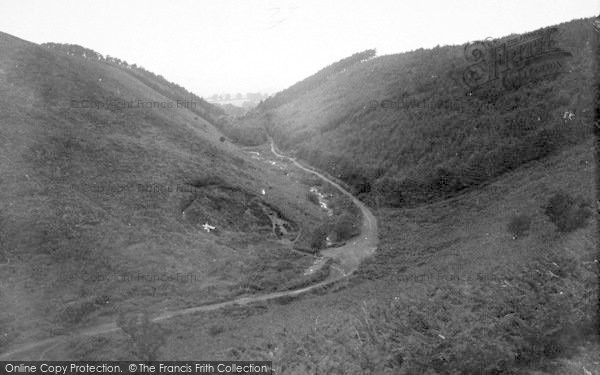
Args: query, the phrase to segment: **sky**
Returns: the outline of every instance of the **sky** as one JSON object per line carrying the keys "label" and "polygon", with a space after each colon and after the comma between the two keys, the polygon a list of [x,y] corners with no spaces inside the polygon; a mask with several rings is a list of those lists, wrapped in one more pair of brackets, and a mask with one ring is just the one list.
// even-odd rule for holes
{"label": "sky", "polygon": [[204,97],[214,94],[257,92],[274,93],[299,81],[332,63],[359,51],[375,48],[379,56],[441,45],[460,44],[471,41],[529,31],[578,18],[592,17],[600,14],[600,0],[424,0],[412,1],[390,0],[354,0],[338,1],[316,0],[0,0],[0,31],[37,43],[52,42],[76,44],[137,64]]}

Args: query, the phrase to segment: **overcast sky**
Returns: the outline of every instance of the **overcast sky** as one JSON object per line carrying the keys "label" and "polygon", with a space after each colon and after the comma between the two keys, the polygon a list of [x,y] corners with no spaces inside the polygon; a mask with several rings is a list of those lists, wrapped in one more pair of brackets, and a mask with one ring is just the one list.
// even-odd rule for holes
{"label": "overcast sky", "polygon": [[138,0],[0,0],[0,30],[35,43],[54,42],[77,44],[140,65],[203,96],[219,93],[272,92],[285,88],[333,62],[362,50],[376,48],[378,56],[439,45],[461,44],[467,41],[501,36],[516,32],[523,32],[573,19],[596,16],[600,8],[600,0],[425,0],[411,1],[389,0],[356,0],[338,1],[316,0]]}

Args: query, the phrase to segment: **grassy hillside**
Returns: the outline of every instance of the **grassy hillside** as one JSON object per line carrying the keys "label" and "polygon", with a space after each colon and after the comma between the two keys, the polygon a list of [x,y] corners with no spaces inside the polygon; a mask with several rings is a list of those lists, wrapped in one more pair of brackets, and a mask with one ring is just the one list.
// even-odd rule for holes
{"label": "grassy hillside", "polygon": [[[565,60],[565,73],[500,94],[493,90],[466,91],[460,79],[466,65],[462,45],[368,59],[352,58],[341,68],[335,64],[265,102],[239,123],[222,121],[228,140],[200,113],[176,109],[71,108],[72,100],[140,99],[160,102],[175,100],[160,89],[163,81],[149,84],[127,68],[43,48],[6,35],[0,37],[0,110],[0,186],[0,304],[0,349],[37,337],[67,332],[74,325],[110,320],[118,313],[169,309],[306,284],[301,272],[314,260],[294,252],[269,228],[263,207],[274,209],[300,239],[327,224],[327,216],[307,190],[317,183],[280,160],[268,159],[268,145],[240,150],[228,142],[255,144],[265,141],[265,127],[281,146],[343,180],[373,206],[380,227],[378,250],[349,280],[300,298],[286,298],[160,321],[160,360],[190,358],[272,360],[278,374],[338,373],[349,374],[533,374],[532,370],[563,375],[600,372],[596,341],[598,288],[597,219],[594,193],[596,140],[592,139],[594,35],[587,19],[560,25],[559,45],[573,55]],[[129,359],[138,354],[124,331],[104,335],[73,338],[47,350],[45,358]],[[106,275],[160,275],[195,275],[192,280],[102,279]],[[331,208],[347,210],[347,202],[331,199]],[[201,230],[205,221],[218,227],[210,234]],[[395,104],[370,106],[372,100]],[[565,111],[574,113],[574,119],[562,118]]]}
{"label": "grassy hillside", "polygon": [[[544,207],[557,190],[582,197],[589,208],[593,205],[595,180],[594,143],[588,141],[549,157],[522,166],[487,185],[454,198],[412,208],[381,208],[378,212],[381,242],[374,258],[363,265],[358,275],[346,285],[299,299],[229,309],[225,311],[191,316],[165,322],[163,326],[171,332],[160,358],[181,359],[200,356],[220,359],[273,360],[275,369],[285,374],[327,373],[360,374],[541,374],[572,375],[600,371],[595,335],[598,331],[597,312],[598,290],[597,220],[589,218],[580,228],[568,233],[561,233],[544,213]],[[94,339],[75,340],[68,346],[76,358],[125,358],[122,348],[127,347],[126,337],[120,334]],[[514,215],[526,215],[532,219],[528,231],[515,239],[507,227]],[[186,335],[193,328],[195,335]]]}
{"label": "grassy hillside", "polygon": [[[301,272],[313,262],[312,257],[294,254],[273,230],[268,214],[276,215],[293,233],[309,228],[326,216],[316,207],[298,202],[297,196],[304,198],[309,188],[288,179],[283,171],[220,140],[222,135],[209,121],[218,110],[181,88],[152,73],[97,58],[67,52],[55,47],[43,47],[0,33],[0,233],[0,349],[34,337],[53,336],[77,325],[110,318],[118,311],[154,311],[224,299],[244,292],[249,279],[270,283],[275,270],[284,270],[285,282],[275,283],[272,289],[307,282]],[[178,106],[177,100],[197,103],[195,108]],[[201,226],[207,222],[217,228],[208,234]]]}
{"label": "grassy hillside", "polygon": [[162,76],[151,72],[136,64],[129,64],[128,62],[115,57],[107,56],[106,57],[90,49],[78,45],[53,43],[44,43],[41,46],[72,56],[87,59],[91,61],[101,62],[122,69],[135,77],[140,81],[159,93],[175,102],[179,101],[183,104],[193,102],[195,105],[188,105],[187,109],[201,116],[207,121],[214,122],[216,118],[225,114],[223,110],[217,106],[212,105],[203,99],[174,82],[170,82]]}
{"label": "grassy hillside", "polygon": [[[399,207],[440,198],[486,182],[528,161],[535,160],[587,138],[590,134],[593,115],[592,102],[593,45],[596,35],[589,19],[557,25],[559,30],[553,37],[558,47],[572,55],[561,60],[561,73],[512,89],[480,89],[471,91],[463,82],[463,72],[470,63],[465,56],[465,46],[446,46],[378,57],[358,62],[314,84],[311,77],[261,104],[241,125],[263,123],[282,148],[296,152],[298,156],[342,179],[373,204]],[[569,121],[562,118],[567,110],[574,114]],[[519,37],[513,35],[502,39],[498,43]],[[285,94],[294,87],[293,95]]]}

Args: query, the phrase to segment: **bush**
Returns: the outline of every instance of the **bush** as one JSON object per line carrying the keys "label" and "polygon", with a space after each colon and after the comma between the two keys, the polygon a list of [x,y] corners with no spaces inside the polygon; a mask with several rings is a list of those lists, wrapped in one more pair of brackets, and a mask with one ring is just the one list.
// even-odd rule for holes
{"label": "bush", "polygon": [[530,229],[531,219],[529,216],[523,214],[521,215],[516,215],[511,218],[508,224],[507,228],[508,232],[512,235],[514,239],[521,237],[526,234],[526,232]]}
{"label": "bush", "polygon": [[219,138],[220,142],[225,142],[226,138],[222,136]]}
{"label": "bush", "polygon": [[219,324],[218,325],[214,325],[209,328],[208,332],[211,337],[214,337],[219,335],[224,332],[225,332],[225,328],[223,325]]}
{"label": "bush", "polygon": [[557,228],[561,232],[571,232],[577,229],[585,226],[587,219],[591,216],[591,212],[582,198],[575,198],[564,192],[561,191],[556,193],[551,197],[546,205],[541,207],[544,209],[544,213]]}
{"label": "bush", "polygon": [[339,241],[343,241],[351,238],[359,233],[357,226],[355,226],[355,220],[353,216],[349,214],[344,214],[338,218],[333,226],[333,229],[336,234]]}
{"label": "bush", "polygon": [[318,198],[315,193],[309,192],[308,192],[306,196],[309,202],[310,202],[318,206],[320,205]]}
{"label": "bush", "polygon": [[[432,287],[429,299],[415,304],[400,300],[385,304],[377,304],[369,309],[365,306],[356,326],[356,331],[360,341],[357,358],[365,357],[370,363],[392,369],[394,374],[508,374],[516,367],[533,364],[543,358],[555,358],[566,355],[569,348],[575,347],[586,332],[590,332],[596,323],[594,316],[597,298],[592,285],[597,277],[569,257],[552,255],[546,259],[537,260],[521,268],[502,285],[479,283],[469,296],[455,286]],[[562,272],[573,268],[572,273]]]}
{"label": "bush", "polygon": [[76,324],[81,322],[85,316],[89,315],[96,310],[97,306],[93,302],[89,301],[84,301],[79,303],[73,303],[72,305],[68,305],[60,314],[61,319],[68,324]]}
{"label": "bush", "polygon": [[321,226],[316,228],[313,232],[309,241],[310,248],[315,252],[325,247],[325,243],[328,232],[327,228]]}
{"label": "bush", "polygon": [[[458,285],[429,285],[423,294],[426,298],[404,296],[375,298],[363,302],[360,310],[349,311],[350,317],[340,316],[337,324],[330,321],[317,323],[303,334],[284,331],[276,349],[266,354],[281,374],[404,374],[417,375],[450,374],[522,374],[525,366],[535,368],[548,363],[547,359],[568,357],[572,350],[595,335],[597,324],[596,312],[597,306],[597,271],[559,249],[559,253],[548,253],[525,264],[518,265],[508,274],[493,271],[482,278],[473,279],[473,286],[467,293]],[[503,283],[490,283],[495,279]]]}

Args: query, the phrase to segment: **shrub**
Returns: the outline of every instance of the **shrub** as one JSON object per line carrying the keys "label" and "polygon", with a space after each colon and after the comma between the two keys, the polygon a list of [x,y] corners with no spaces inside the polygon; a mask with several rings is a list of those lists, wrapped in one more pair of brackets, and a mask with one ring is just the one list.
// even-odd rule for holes
{"label": "shrub", "polygon": [[[268,353],[279,373],[322,374],[409,374],[414,375],[455,374],[522,374],[525,366],[536,368],[547,363],[544,359],[564,358],[596,332],[597,295],[596,291],[597,271],[584,265],[570,254],[550,253],[525,264],[518,265],[508,274],[493,271],[484,278],[473,280],[473,288],[466,293],[459,285],[430,285],[424,293],[428,298],[404,296],[363,301],[361,311],[348,312],[354,317],[340,317],[341,323],[323,322],[306,331],[306,335],[285,332],[275,351]],[[503,280],[503,283],[489,283],[494,279]]]}
{"label": "shrub", "polygon": [[526,232],[530,229],[531,219],[529,216],[522,214],[520,215],[516,215],[511,218],[507,226],[508,232],[512,235],[514,239],[521,237],[526,234]]}
{"label": "shrub", "polygon": [[84,301],[69,305],[62,311],[60,316],[63,321],[69,324],[76,324],[82,322],[83,318],[91,313],[96,310],[97,306],[91,301]]}
{"label": "shrub", "polygon": [[343,241],[348,239],[358,234],[358,229],[355,225],[355,220],[353,216],[349,214],[344,214],[337,219],[334,225],[333,229],[337,236],[338,240]]}
{"label": "shrub", "polygon": [[591,216],[591,212],[582,198],[575,198],[564,192],[561,191],[556,193],[551,197],[546,205],[541,207],[544,209],[544,213],[557,228],[561,232],[571,232],[577,229],[585,226],[587,219]]}
{"label": "shrub", "polygon": [[110,303],[110,296],[104,295],[94,297],[90,297],[80,301],[74,302],[69,304],[60,312],[60,317],[64,323],[71,324],[75,324],[79,323],[87,316],[105,305]]}
{"label": "shrub", "polygon": [[[412,304],[408,304],[401,300],[385,304],[377,304],[367,310],[366,305],[355,328],[360,341],[356,358],[364,357],[364,361],[394,370],[390,373],[419,374],[506,374],[518,366],[532,364],[543,358],[554,358],[565,355],[596,323],[594,312],[597,298],[592,286],[596,278],[594,274],[578,267],[577,262],[566,256],[552,256],[545,259],[540,259],[522,267],[502,285],[480,283],[469,296],[453,286],[431,288],[431,299]],[[573,273],[559,273],[559,270],[573,268]]]}
{"label": "shrub", "polygon": [[430,187],[435,191],[439,193],[444,193],[455,192],[460,190],[464,187],[461,182],[459,176],[455,173],[444,168],[438,168],[435,175],[430,183]]}
{"label": "shrub", "polygon": [[214,337],[224,332],[225,332],[225,328],[223,325],[219,324],[218,325],[214,325],[209,328],[208,332],[211,337]]}
{"label": "shrub", "polygon": [[371,194],[377,206],[383,205],[393,207],[401,207],[404,201],[399,180],[386,177],[382,177],[375,182],[373,187],[371,191]]}
{"label": "shrub", "polygon": [[316,228],[313,232],[309,241],[310,248],[315,252],[323,248],[325,245],[326,238],[328,234],[328,229],[322,226],[321,226]]}
{"label": "shrub", "polygon": [[308,201],[316,205],[320,205],[318,198],[315,193],[309,192],[308,192],[306,196]]}
{"label": "shrub", "polygon": [[220,142],[225,142],[225,140],[226,140],[224,136],[222,136],[219,138]]}

